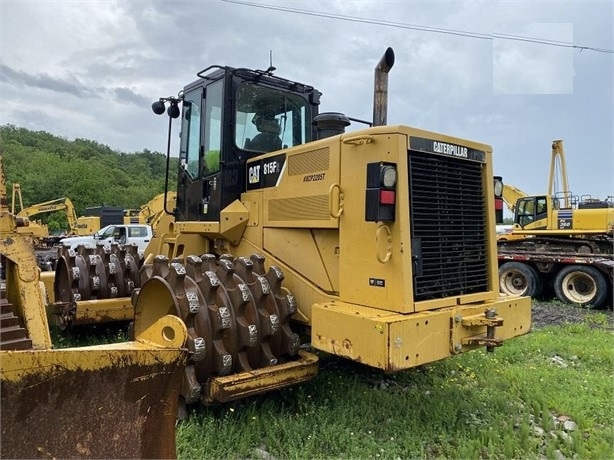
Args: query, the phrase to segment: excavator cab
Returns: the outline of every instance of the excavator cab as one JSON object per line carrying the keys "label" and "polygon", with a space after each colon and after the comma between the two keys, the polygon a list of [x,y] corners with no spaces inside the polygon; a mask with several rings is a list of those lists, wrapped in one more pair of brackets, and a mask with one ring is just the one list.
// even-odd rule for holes
{"label": "excavator cab", "polygon": [[[233,68],[214,65],[207,68],[197,74],[199,79],[185,87],[177,103],[182,103],[181,125],[180,164],[178,175],[177,220],[214,222],[220,220],[220,211],[239,198],[246,187],[246,160],[271,151],[292,147],[315,140],[316,130],[311,122],[318,113],[320,93],[312,87],[277,77],[272,74],[272,68],[266,71]],[[268,180],[274,181],[281,172],[274,167],[265,167],[263,171],[250,171],[250,180],[256,180],[260,173]],[[164,103],[162,99],[155,104]]]}
{"label": "excavator cab", "polygon": [[521,229],[529,229],[536,230],[548,228],[550,213],[553,208],[552,199],[547,196],[531,196],[518,199],[517,204],[516,203],[515,224]]}

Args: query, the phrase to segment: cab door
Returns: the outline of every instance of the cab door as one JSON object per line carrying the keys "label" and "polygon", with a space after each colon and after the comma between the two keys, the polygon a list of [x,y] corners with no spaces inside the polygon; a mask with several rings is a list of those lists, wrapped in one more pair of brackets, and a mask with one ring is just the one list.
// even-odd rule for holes
{"label": "cab door", "polygon": [[184,96],[180,148],[180,165],[178,183],[177,207],[179,211],[179,220],[214,221],[219,220],[221,204],[221,178],[220,165],[222,126],[223,117],[222,108],[222,99],[223,79],[209,84],[207,87],[200,86],[185,92]]}

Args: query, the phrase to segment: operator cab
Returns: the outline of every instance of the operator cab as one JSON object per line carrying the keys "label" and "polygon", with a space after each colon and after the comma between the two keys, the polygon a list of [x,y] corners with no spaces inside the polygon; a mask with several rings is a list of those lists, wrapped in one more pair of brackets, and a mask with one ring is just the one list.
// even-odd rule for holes
{"label": "operator cab", "polygon": [[518,199],[516,204],[515,223],[520,229],[530,229],[534,230],[547,229],[548,223],[548,209],[552,209],[553,206],[550,197],[544,196],[530,196]]}
{"label": "operator cab", "polygon": [[152,106],[156,113],[161,113],[155,106],[170,101],[178,113],[177,103],[182,102],[176,220],[189,221],[219,221],[220,211],[237,199],[246,189],[246,160],[271,152],[306,143],[316,139],[316,129],[311,122],[318,113],[320,93],[310,86],[280,78],[272,75],[273,68],[263,71],[225,67],[215,65],[207,68],[197,74],[199,79],[185,87],[179,98],[161,99]]}

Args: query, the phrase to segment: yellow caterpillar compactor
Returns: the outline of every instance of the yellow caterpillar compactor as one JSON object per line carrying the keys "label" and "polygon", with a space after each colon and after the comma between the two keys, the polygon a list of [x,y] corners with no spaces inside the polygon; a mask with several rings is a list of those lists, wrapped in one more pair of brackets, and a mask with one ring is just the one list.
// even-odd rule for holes
{"label": "yellow caterpillar compactor", "polygon": [[[132,320],[134,314],[131,299],[132,292],[141,285],[139,272],[141,261],[137,245],[123,245],[115,244],[106,247],[99,244],[93,252],[81,247],[75,252],[66,247],[62,247],[54,252],[55,271],[41,274],[49,295],[50,302],[48,309],[53,324],[63,328],[75,325]],[[153,235],[167,233],[169,226],[174,217],[164,211],[165,207],[174,210],[176,201],[176,192],[170,191],[156,196],[139,210],[137,223],[150,225]],[[100,217],[87,217],[87,219],[96,219],[100,224]]]}
{"label": "yellow caterpillar compactor", "polygon": [[[134,283],[127,287],[135,310],[135,331],[143,330],[139,318],[181,318],[186,330],[187,361],[181,373],[180,403],[223,402],[302,382],[318,374],[318,357],[300,345],[304,342],[321,351],[336,354],[388,372],[396,372],[482,347],[491,351],[507,339],[530,332],[530,299],[525,297],[499,297],[491,147],[483,144],[400,125],[386,126],[387,77],[395,56],[389,47],[375,69],[374,122],[360,131],[344,132],[352,120],[341,113],[319,113],[320,93],[311,86],[273,76],[273,68],[263,71],[213,65],[205,69],[175,97],[163,97],[151,106],[156,114],[168,113],[169,139],[173,118],[182,119],[176,203],[166,232],[154,235]],[[62,255],[62,271],[56,273],[56,292],[75,306],[86,291],[91,301],[104,302],[113,297],[114,286],[127,286],[130,273],[122,272],[121,251],[107,258],[111,248],[80,248]],[[126,344],[106,348],[109,358],[119,359]],[[78,384],[65,388],[70,397],[78,397]],[[140,376],[122,375],[112,381],[125,384],[120,378],[139,380]],[[108,393],[119,395],[109,376]]]}

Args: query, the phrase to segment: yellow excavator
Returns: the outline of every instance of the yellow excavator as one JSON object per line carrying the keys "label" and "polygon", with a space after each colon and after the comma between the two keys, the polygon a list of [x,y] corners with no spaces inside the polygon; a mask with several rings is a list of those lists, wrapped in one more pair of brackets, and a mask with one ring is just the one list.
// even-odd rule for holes
{"label": "yellow excavator", "polygon": [[[28,207],[24,207],[20,183],[13,183],[12,194],[11,212],[21,224],[17,229],[19,233],[29,237],[31,242],[35,249],[39,267],[45,271],[50,272],[54,269],[57,258],[57,246],[61,237],[68,235],[75,235],[79,234],[81,230],[72,201],[66,197],[35,204]],[[47,225],[39,221],[33,221],[33,217],[41,214],[50,213],[57,211],[64,211],[68,224],[68,228],[62,236],[57,236],[50,235]],[[45,276],[49,279],[50,273]],[[17,206],[19,206],[19,211],[16,210]]]}
{"label": "yellow excavator", "polygon": [[503,198],[514,212],[514,224],[513,235],[526,235],[531,237],[541,235],[560,236],[607,235],[612,236],[614,229],[614,202],[605,200],[594,199],[588,195],[580,197],[573,195],[569,188],[566,165],[562,140],[555,140],[552,144],[552,153],[548,189],[548,193],[544,195],[531,196],[510,185],[504,187]]}
{"label": "yellow excavator", "polygon": [[[34,238],[38,238],[42,241],[49,237],[49,232],[46,225],[39,222],[34,222],[31,218],[37,215],[58,211],[64,211],[68,224],[67,234],[78,234],[77,215],[71,200],[66,197],[35,204],[28,207],[23,207],[23,202],[20,183],[13,183],[12,206],[12,212],[17,218],[24,221],[24,225],[18,228],[18,232],[31,234]],[[17,202],[19,205],[19,212],[16,211]]]}
{"label": "yellow excavator", "polygon": [[[373,120],[362,129],[344,132],[353,119],[336,112],[319,112],[321,93],[309,85],[274,76],[274,68],[255,70],[216,65],[207,67],[175,97],[162,97],[151,106],[156,114],[168,114],[169,140],[174,119],[181,118],[180,159],[175,207],[164,212],[173,216],[165,232],[154,236],[129,298],[135,309],[135,332],[141,337],[143,317],[157,325],[166,318],[181,318],[185,333],[162,330],[162,338],[184,337],[188,358],[181,375],[180,404],[224,402],[303,382],[318,375],[318,357],[301,345],[348,358],[390,374],[480,348],[492,351],[506,340],[531,331],[530,298],[498,295],[493,195],[492,148],[486,144],[401,125],[386,125],[387,77],[395,58],[390,47],[376,66]],[[133,280],[121,264],[122,248],[83,248],[63,254],[64,271],[55,288],[66,293],[69,302],[80,303],[83,291],[95,295],[98,302],[105,302]],[[125,395],[114,383],[139,382],[143,375],[110,375],[103,387],[117,397]],[[63,386],[69,397],[80,400],[80,384]],[[54,420],[71,434],[68,416]],[[89,405],[77,413],[90,420],[94,411]],[[20,407],[17,396],[10,405]]]}
{"label": "yellow excavator", "polygon": [[532,196],[506,183],[502,189],[502,198],[514,214],[514,224],[510,232],[498,236],[499,270],[500,290],[507,294],[539,296],[546,290],[552,290],[562,302],[599,307],[612,303],[612,284],[614,268],[614,203],[611,199],[599,200],[587,195],[580,197],[573,195],[569,189],[563,143],[560,139],[552,142],[552,151],[547,195]]}

